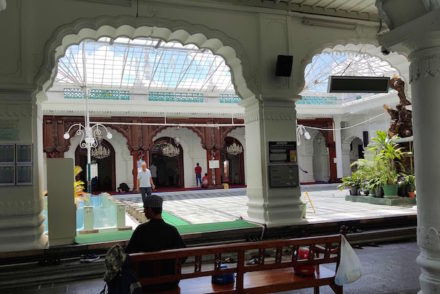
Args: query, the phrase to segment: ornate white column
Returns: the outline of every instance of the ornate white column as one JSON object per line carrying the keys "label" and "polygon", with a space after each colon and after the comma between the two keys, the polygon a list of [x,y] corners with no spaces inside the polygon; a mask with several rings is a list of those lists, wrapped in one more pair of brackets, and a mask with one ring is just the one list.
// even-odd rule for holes
{"label": "ornate white column", "polygon": [[[397,6],[401,9],[405,9],[409,13],[402,13],[407,19],[397,19],[400,15],[393,12],[389,13],[385,7],[378,6],[385,18],[391,31],[381,36],[379,40],[384,47],[390,50],[406,54],[411,62],[410,69],[410,76],[413,116],[414,148],[417,198],[418,222],[417,240],[421,251],[416,261],[421,268],[420,283],[422,293],[440,293],[440,167],[440,157],[439,153],[440,139],[438,132],[440,124],[440,10],[430,5],[431,1],[425,1],[425,14],[421,15],[421,8],[411,7],[413,5]],[[414,5],[422,5],[414,1]],[[394,6],[387,6],[390,10]],[[400,5],[396,1],[395,5]],[[408,19],[411,16],[415,18]]]}
{"label": "ornate white column", "polygon": [[43,174],[42,161],[43,156],[42,147],[42,117],[40,109],[31,99],[31,93],[24,91],[6,91],[0,94],[0,121],[2,132],[0,132],[0,144],[17,144],[32,145],[32,185],[16,185],[0,186],[0,252],[7,251],[16,251],[40,248],[47,247],[47,237],[44,233],[43,223],[44,219],[42,212],[42,178]]}
{"label": "ornate white column", "polygon": [[268,99],[263,101],[255,99],[247,99],[241,103],[245,108],[245,133],[247,150],[246,157],[248,209],[248,216],[250,220],[270,226],[281,226],[294,224],[303,221],[302,217],[304,205],[300,199],[301,194],[299,185],[293,188],[271,188],[269,184],[269,141],[296,141],[296,114],[294,101],[280,101]]}
{"label": "ornate white column", "polygon": [[337,178],[340,178],[339,179],[343,177],[343,172],[342,151],[342,142],[341,129],[340,131],[341,125],[341,117],[337,116],[336,115],[333,119],[334,123],[334,129],[335,127],[334,133],[334,137],[336,148],[336,156]]}
{"label": "ornate white column", "polygon": [[410,56],[411,64],[410,68],[413,103],[413,115],[414,141],[417,194],[418,218],[418,242],[421,252],[417,259],[422,271],[420,282],[423,293],[440,293],[440,192],[440,157],[439,153],[440,137],[437,133],[440,127],[440,46],[413,52]]}

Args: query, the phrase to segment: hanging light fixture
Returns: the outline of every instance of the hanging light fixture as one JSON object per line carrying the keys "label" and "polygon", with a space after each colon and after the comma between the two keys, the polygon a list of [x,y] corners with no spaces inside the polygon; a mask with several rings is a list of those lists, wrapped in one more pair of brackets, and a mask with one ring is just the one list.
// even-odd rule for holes
{"label": "hanging light fixture", "polygon": [[297,133],[296,131],[297,139],[297,144],[300,145],[301,143],[301,136],[304,136],[306,140],[310,140],[311,138],[311,137],[310,133],[306,130],[305,126],[301,125],[297,125]]}
{"label": "hanging light fixture", "polygon": [[171,157],[175,157],[179,155],[180,155],[180,148],[177,147],[170,143],[166,143],[161,146],[161,151],[164,156]]}
{"label": "hanging light fixture", "polygon": [[77,131],[75,132],[75,136],[81,136],[80,145],[82,149],[94,148],[98,147],[99,143],[102,141],[103,135],[101,128],[105,131],[107,139],[112,139],[112,135],[103,124],[97,123],[91,126],[90,124],[90,120],[88,108],[88,102],[87,93],[84,87],[83,91],[86,98],[86,106],[85,121],[84,125],[80,123],[78,123],[71,125],[64,135],[64,139],[68,140],[70,137],[70,132],[74,127],[78,127]]}
{"label": "hanging light fixture", "polygon": [[97,159],[102,159],[107,158],[111,154],[110,150],[106,147],[102,145],[99,145],[98,147],[91,150],[91,156]]}
{"label": "hanging light fixture", "polygon": [[243,151],[243,147],[234,142],[233,144],[229,145],[226,149],[227,153],[232,155],[236,156],[242,153]]}

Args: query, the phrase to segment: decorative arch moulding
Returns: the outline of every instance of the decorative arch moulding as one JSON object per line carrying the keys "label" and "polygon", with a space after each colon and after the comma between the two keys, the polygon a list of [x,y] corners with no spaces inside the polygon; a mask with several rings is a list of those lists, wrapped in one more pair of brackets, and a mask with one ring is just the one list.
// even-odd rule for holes
{"label": "decorative arch moulding", "polygon": [[[71,144],[70,140],[65,140],[62,136],[67,129],[72,125],[76,123],[83,123],[84,117],[54,116],[44,116],[43,120],[46,127],[43,130],[43,136],[44,151],[52,157],[62,157],[63,153],[69,150]],[[107,126],[114,131],[118,132],[126,139],[128,148],[130,152],[141,150],[146,151],[151,149],[155,137],[161,132],[169,128],[177,128],[175,126],[123,125],[112,124]],[[233,130],[244,126],[232,126],[215,128],[193,127],[181,127],[189,130],[193,132],[200,138],[202,146],[206,149],[211,149],[215,148],[220,149],[223,147],[225,137]],[[123,117],[123,118],[116,117],[114,118],[91,118],[92,121],[99,121],[103,123],[118,121],[130,123],[140,123],[157,122],[155,118],[150,118],[146,117],[140,118]],[[215,119],[209,118],[202,119],[198,118],[195,119],[173,118],[174,123],[229,123],[230,121],[224,118]],[[73,127],[70,131],[70,138],[74,137],[77,129]],[[62,125],[61,132],[56,128]],[[243,123],[241,119],[235,123]]]}
{"label": "decorative arch moulding", "polygon": [[152,16],[148,18],[142,17],[136,18],[132,16],[122,16],[116,17],[103,16],[95,18],[82,18],[58,28],[46,43],[42,65],[35,79],[38,88],[34,93],[38,101],[43,101],[47,99],[45,93],[52,85],[56,75],[58,59],[64,55],[68,47],[79,43],[85,39],[97,40],[102,37],[116,38],[121,37],[135,38],[146,37],[158,38],[164,41],[175,41],[185,44],[193,44],[201,48],[210,50],[216,55],[223,57],[230,68],[234,87],[238,95],[243,99],[254,97],[254,92],[256,80],[252,73],[254,72],[243,47],[239,41],[218,30],[210,28],[204,25],[191,23]]}
{"label": "decorative arch moulding", "polygon": [[[309,51],[300,62],[301,72],[304,73],[307,65],[311,64],[313,57],[322,53],[335,52],[347,52],[361,53],[376,57],[389,63],[392,67],[396,69],[404,81],[410,81],[409,70],[410,63],[408,59],[405,55],[394,52],[389,53],[387,56],[382,53],[382,48],[379,44],[377,38],[359,37],[357,38],[338,39],[330,42],[326,42]],[[304,75],[301,78],[302,88],[304,87],[305,83]]]}

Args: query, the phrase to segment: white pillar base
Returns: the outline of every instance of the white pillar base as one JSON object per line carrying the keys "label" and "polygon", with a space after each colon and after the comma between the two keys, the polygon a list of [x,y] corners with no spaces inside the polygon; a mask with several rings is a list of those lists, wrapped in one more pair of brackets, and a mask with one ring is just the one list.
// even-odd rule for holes
{"label": "white pillar base", "polygon": [[288,189],[281,189],[278,191],[269,190],[267,194],[269,201],[264,202],[260,201],[264,198],[262,190],[254,189],[250,191],[248,187],[247,194],[249,199],[248,204],[248,220],[254,222],[264,224],[271,227],[287,226],[306,222],[304,218],[305,205],[299,198],[294,196],[297,193],[293,193]]}
{"label": "white pillar base", "polygon": [[246,127],[245,131],[247,151],[246,156],[246,174],[248,205],[248,220],[272,227],[293,225],[304,222],[303,216],[305,207],[300,199],[301,193],[299,187],[285,188],[271,188],[269,184],[269,162],[268,147],[270,141],[296,141],[296,114],[294,101],[267,101],[261,102],[254,99],[243,103],[246,109],[245,114],[245,121]]}
{"label": "white pillar base", "polygon": [[44,218],[41,213],[40,214],[28,215],[6,216],[0,217],[0,252],[8,252],[47,248],[48,244],[48,238],[46,234],[44,234],[44,228],[43,224]]}

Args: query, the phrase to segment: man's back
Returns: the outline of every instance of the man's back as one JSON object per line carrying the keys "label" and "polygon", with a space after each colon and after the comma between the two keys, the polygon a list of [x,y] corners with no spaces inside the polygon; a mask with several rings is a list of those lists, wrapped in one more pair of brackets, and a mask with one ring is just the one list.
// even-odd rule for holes
{"label": "man's back", "polygon": [[202,171],[202,168],[200,166],[196,166],[195,169],[196,176],[197,175],[201,175]]}
{"label": "man's back", "polygon": [[[177,249],[186,247],[181,237],[176,228],[166,223],[161,219],[153,219],[148,222],[138,226],[132,236],[126,250],[127,253],[147,252],[151,252],[170,249]],[[175,274],[175,260],[165,260],[158,263],[145,263],[141,270],[141,276],[153,276]],[[155,287],[149,287],[150,290],[159,290],[171,288],[177,286],[178,282],[177,280],[176,283],[172,283]],[[158,265],[160,269],[160,272],[154,272]]]}
{"label": "man's back", "polygon": [[176,228],[166,223],[161,219],[153,219],[148,222],[138,226],[132,236],[126,250],[127,253],[144,252],[149,252],[162,250],[184,248],[185,246],[181,237]]}

